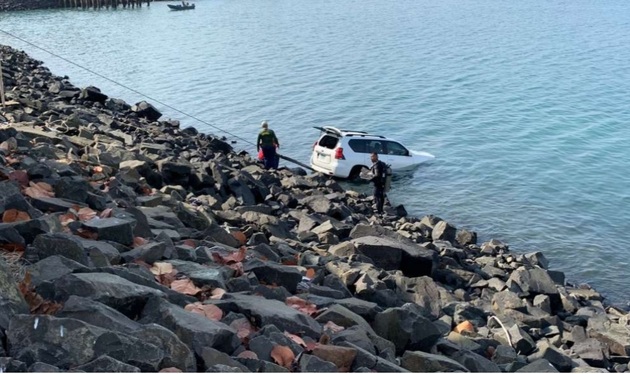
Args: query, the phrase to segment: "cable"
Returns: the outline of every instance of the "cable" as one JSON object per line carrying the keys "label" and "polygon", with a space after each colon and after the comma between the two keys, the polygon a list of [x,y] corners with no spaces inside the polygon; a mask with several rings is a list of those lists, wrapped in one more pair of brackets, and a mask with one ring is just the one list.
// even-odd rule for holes
{"label": "cable", "polygon": [[219,131],[230,135],[231,136],[251,145],[255,146],[256,144],[217,126],[211,124],[197,117],[182,111],[176,108],[141,92],[116,81],[90,69],[72,61],[62,56],[56,54],[46,49],[6,31],[0,28],[0,32],[23,42],[31,46],[41,50],[70,64],[74,65],[99,77],[122,87],[161,105],[213,128]]}

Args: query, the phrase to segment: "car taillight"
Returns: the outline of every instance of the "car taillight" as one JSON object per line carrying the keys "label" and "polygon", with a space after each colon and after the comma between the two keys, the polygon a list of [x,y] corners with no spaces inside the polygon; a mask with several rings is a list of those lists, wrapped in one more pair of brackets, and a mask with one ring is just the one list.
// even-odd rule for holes
{"label": "car taillight", "polygon": [[335,155],[335,159],[345,159],[343,152],[343,148],[339,147],[340,148],[336,148]]}

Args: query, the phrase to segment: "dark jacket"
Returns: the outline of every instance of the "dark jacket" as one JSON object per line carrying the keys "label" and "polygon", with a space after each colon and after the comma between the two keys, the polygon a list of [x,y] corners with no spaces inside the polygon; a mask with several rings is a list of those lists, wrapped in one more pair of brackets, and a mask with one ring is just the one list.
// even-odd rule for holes
{"label": "dark jacket", "polygon": [[381,189],[385,187],[386,173],[386,164],[382,161],[379,160],[371,166],[371,171],[374,176],[371,180],[374,183],[375,187]]}
{"label": "dark jacket", "polygon": [[257,148],[259,147],[270,146],[274,146],[279,144],[278,140],[273,130],[268,129],[265,129],[261,130],[258,136],[257,143]]}

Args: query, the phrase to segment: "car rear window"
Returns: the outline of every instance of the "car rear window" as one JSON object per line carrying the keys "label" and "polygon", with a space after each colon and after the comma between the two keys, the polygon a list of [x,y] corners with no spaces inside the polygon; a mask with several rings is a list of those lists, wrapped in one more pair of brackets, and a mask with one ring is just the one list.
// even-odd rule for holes
{"label": "car rear window", "polygon": [[334,149],[336,146],[338,142],[338,138],[330,135],[324,135],[319,141],[318,145],[322,147],[330,149]]}

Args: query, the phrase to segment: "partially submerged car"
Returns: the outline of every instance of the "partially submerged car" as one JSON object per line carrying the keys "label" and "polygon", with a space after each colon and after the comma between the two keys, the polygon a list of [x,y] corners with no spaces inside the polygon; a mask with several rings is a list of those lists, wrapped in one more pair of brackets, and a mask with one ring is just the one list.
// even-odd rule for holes
{"label": "partially submerged car", "polygon": [[398,141],[379,135],[370,134],[366,132],[359,131],[341,130],[334,126],[314,127],[321,131],[321,135],[314,145],[310,161],[311,167],[317,171],[334,177],[356,179],[360,174],[362,169],[371,167],[370,153],[377,152],[380,160],[391,166],[393,171],[411,169],[422,163],[436,158],[431,153],[410,150]]}

